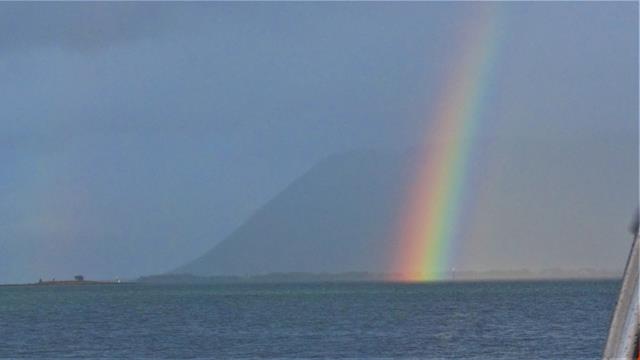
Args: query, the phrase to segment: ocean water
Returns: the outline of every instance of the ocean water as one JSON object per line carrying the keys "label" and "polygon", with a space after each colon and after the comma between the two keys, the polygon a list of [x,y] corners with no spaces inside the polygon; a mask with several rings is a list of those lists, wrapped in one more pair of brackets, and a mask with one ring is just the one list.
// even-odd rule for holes
{"label": "ocean water", "polygon": [[601,355],[611,314],[617,297],[619,281],[541,281],[537,282],[497,282],[406,284],[362,283],[168,285],[123,284],[115,285],[43,287],[0,287],[0,358],[53,358],[70,357],[93,358],[361,358],[596,359]]}

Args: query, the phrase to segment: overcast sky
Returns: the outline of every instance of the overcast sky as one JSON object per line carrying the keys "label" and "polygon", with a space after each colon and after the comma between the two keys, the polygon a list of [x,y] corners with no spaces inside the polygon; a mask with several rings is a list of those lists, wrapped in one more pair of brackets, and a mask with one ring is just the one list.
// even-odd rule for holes
{"label": "overcast sky", "polygon": [[[130,277],[170,270],[200,255],[226,236],[249,215],[321,159],[333,153],[359,148],[402,148],[420,143],[443,81],[443,70],[456,53],[456,31],[484,5],[467,3],[338,3],[2,3],[0,8],[0,282],[32,281],[40,277],[67,277],[79,271],[92,278]],[[587,142],[599,139],[616,142],[627,156],[626,186],[637,182],[638,92],[638,8],[636,3],[497,3],[502,14],[493,77],[485,107],[491,115],[478,136],[510,142]],[[637,189],[630,189],[631,196],[602,211],[630,214],[637,201]],[[602,156],[584,146],[584,158]]]}

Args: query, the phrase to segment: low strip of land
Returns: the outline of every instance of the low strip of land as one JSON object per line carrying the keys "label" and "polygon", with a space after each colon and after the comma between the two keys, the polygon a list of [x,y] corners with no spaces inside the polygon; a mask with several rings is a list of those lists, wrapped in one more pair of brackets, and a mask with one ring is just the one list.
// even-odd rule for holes
{"label": "low strip of land", "polygon": [[117,284],[122,284],[125,282],[117,281],[107,281],[85,280],[52,280],[50,281],[44,281],[32,283],[12,284],[0,284],[0,286],[21,286],[23,287],[27,286],[31,287],[52,286],[87,286],[94,285]]}

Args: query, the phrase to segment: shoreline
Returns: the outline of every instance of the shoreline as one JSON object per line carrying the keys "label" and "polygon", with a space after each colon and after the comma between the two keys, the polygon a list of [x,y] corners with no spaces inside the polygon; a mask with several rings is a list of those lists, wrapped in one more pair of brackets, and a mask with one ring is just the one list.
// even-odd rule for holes
{"label": "shoreline", "polygon": [[77,280],[62,280],[27,283],[0,284],[0,287],[65,287],[111,285],[128,285],[132,284],[149,285],[208,285],[231,284],[312,284],[317,283],[321,284],[332,283],[380,283],[405,285],[428,284],[457,283],[515,282],[544,282],[585,281],[619,281],[622,277],[614,276],[572,277],[534,277],[512,278],[470,278],[444,279],[428,281],[412,281],[392,280],[376,278],[352,278],[348,279],[332,278],[303,278],[255,278],[251,277],[245,278],[239,277],[235,278],[197,277],[189,279],[167,277],[169,278],[151,276],[129,281]]}
{"label": "shoreline", "polygon": [[47,281],[31,283],[2,284],[0,284],[0,287],[40,287],[63,286],[81,286],[104,285],[119,285],[131,283],[132,282],[116,281],[109,281],[87,280],[78,281],[76,280],[61,280],[57,281]]}

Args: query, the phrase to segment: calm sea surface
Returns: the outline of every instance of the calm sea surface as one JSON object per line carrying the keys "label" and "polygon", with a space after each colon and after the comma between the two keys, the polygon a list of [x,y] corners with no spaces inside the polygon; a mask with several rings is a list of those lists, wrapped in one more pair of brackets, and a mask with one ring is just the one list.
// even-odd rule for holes
{"label": "calm sea surface", "polygon": [[598,358],[601,354],[619,285],[618,281],[565,281],[561,282],[503,282],[408,284],[347,283],[312,284],[159,285],[126,284],[122,285],[39,287],[0,287],[0,357],[57,358],[61,357],[118,358],[378,358],[578,359]]}

